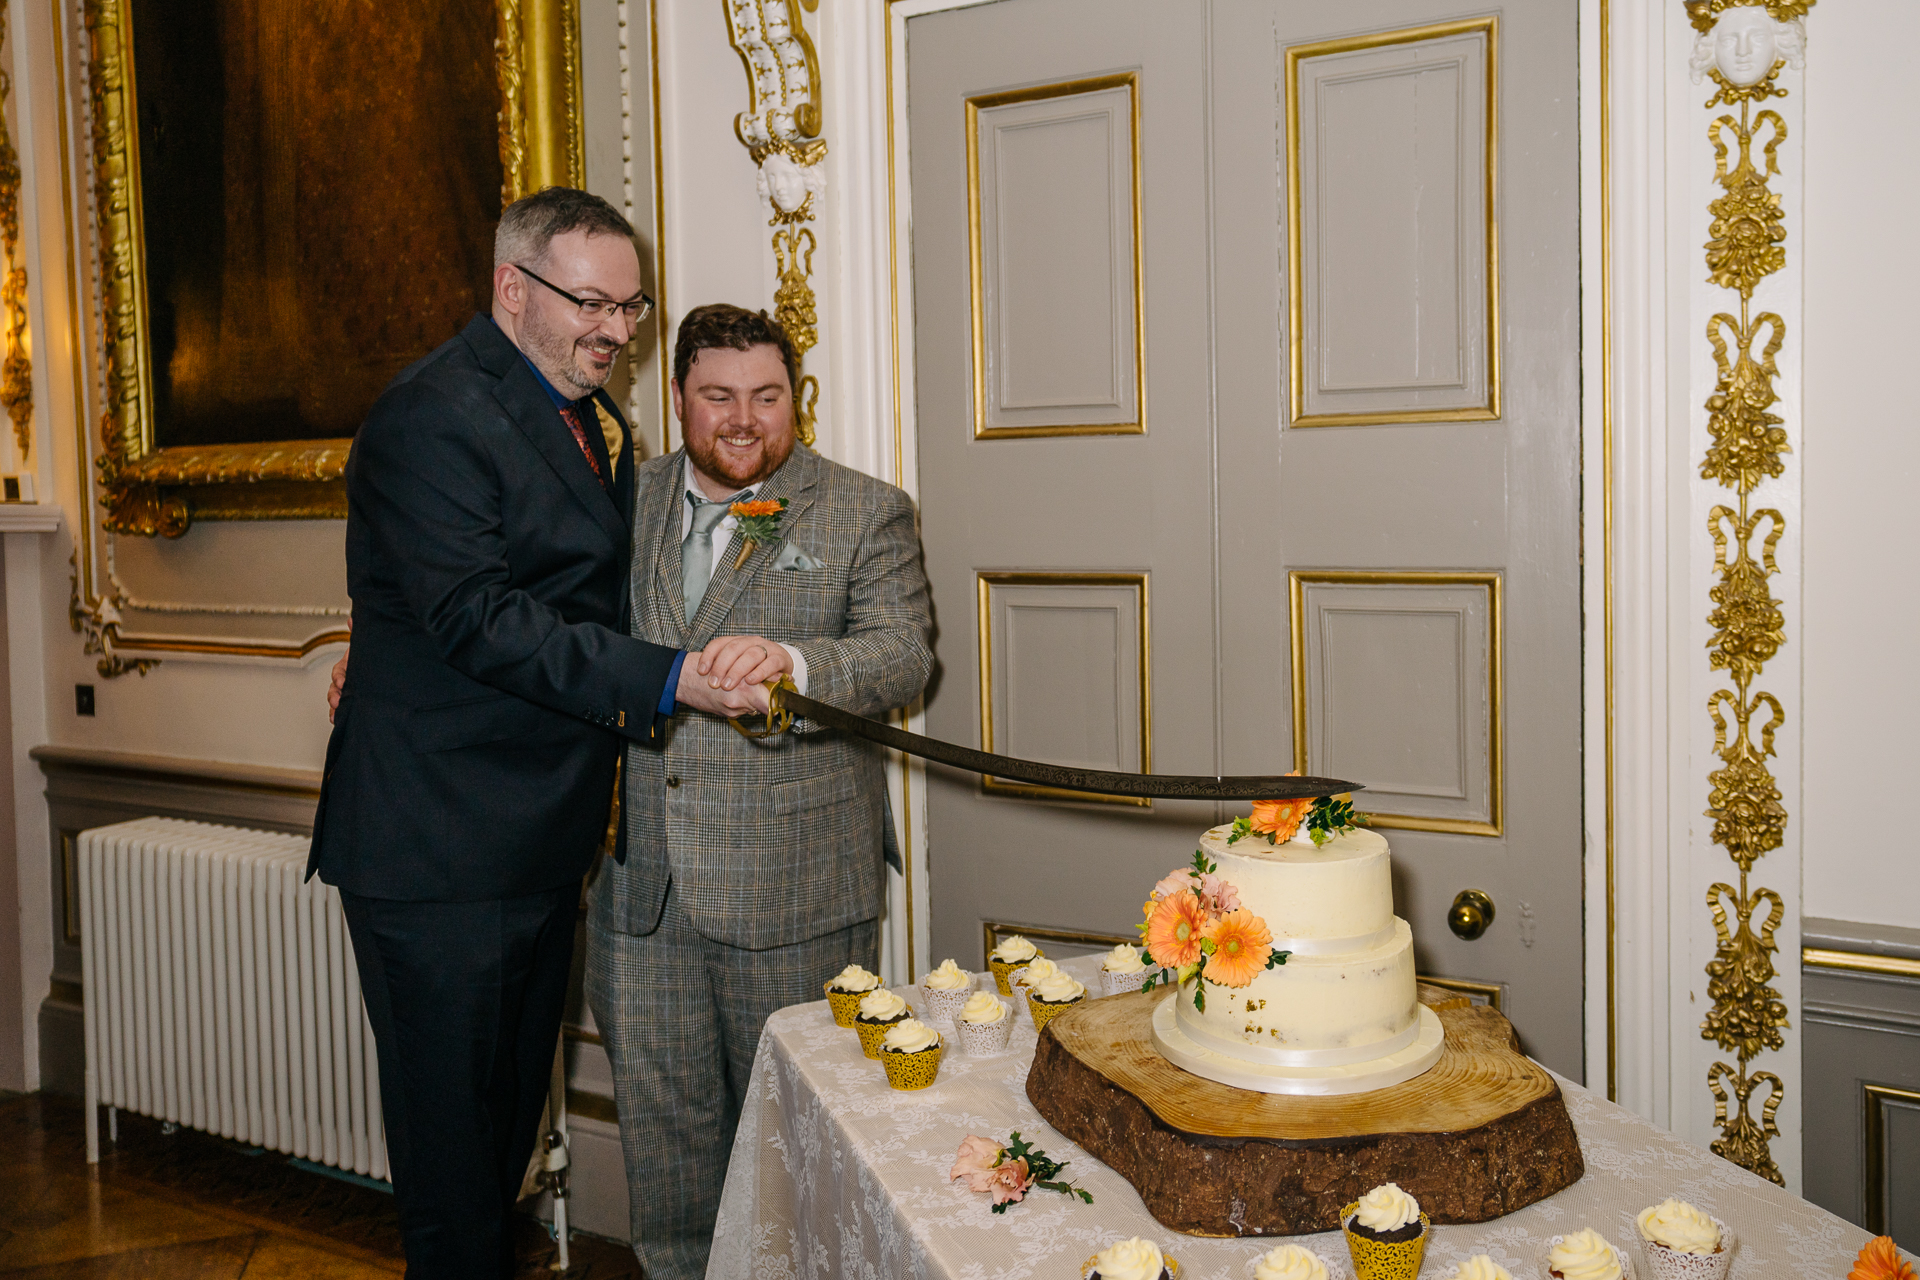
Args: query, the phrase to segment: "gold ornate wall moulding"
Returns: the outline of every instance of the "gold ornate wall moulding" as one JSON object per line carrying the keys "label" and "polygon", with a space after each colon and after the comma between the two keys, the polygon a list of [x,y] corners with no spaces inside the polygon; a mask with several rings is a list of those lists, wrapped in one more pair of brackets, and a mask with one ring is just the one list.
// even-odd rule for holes
{"label": "gold ornate wall moulding", "polygon": [[[1737,506],[1717,505],[1707,515],[1714,551],[1709,668],[1726,671],[1734,687],[1716,690],[1707,700],[1719,765],[1710,771],[1707,816],[1713,819],[1712,838],[1738,866],[1738,884],[1714,883],[1706,893],[1718,944],[1706,970],[1712,1006],[1701,1025],[1701,1036],[1737,1058],[1710,1066],[1706,1082],[1715,1101],[1716,1153],[1778,1184],[1785,1180],[1769,1149],[1786,1086],[1775,1072],[1752,1069],[1760,1053],[1784,1049],[1789,1008],[1775,986],[1775,933],[1787,910],[1782,894],[1748,882],[1758,859],[1783,846],[1788,818],[1779,785],[1767,765],[1787,716],[1778,696],[1754,686],[1785,641],[1785,614],[1769,588],[1787,519],[1777,507],[1751,508],[1752,493],[1767,481],[1783,476],[1790,447],[1775,388],[1776,358],[1788,337],[1786,321],[1777,313],[1751,311],[1755,288],[1787,264],[1781,196],[1769,188],[1788,129],[1779,113],[1753,105],[1788,92],[1775,83],[1782,68],[1803,65],[1803,17],[1816,0],[1687,0],[1697,37],[1691,65],[1696,82],[1709,74],[1719,89],[1706,105],[1738,105],[1740,116],[1720,115],[1707,127],[1720,194],[1709,203],[1709,238],[1704,246],[1708,282],[1738,294],[1740,311],[1715,313],[1706,329],[1718,376],[1705,405],[1708,441],[1700,476],[1736,493]],[[1767,1088],[1758,1120],[1752,1115],[1752,1097],[1763,1083]],[[1752,156],[1755,141],[1763,139],[1760,165]],[[1753,541],[1765,529],[1757,557]]]}
{"label": "gold ornate wall moulding", "polygon": [[[778,275],[774,314],[787,333],[800,363],[818,340],[817,301],[811,281],[812,259],[818,243],[810,229],[802,225],[816,218],[816,197],[824,191],[827,142],[818,136],[822,128],[820,71],[816,51],[802,21],[802,10],[813,12],[819,0],[726,0],[730,43],[741,59],[748,78],[750,108],[735,117],[735,133],[758,169],[757,190],[771,213],[772,243]],[[811,446],[816,439],[819,384],[815,376],[803,373],[793,390],[796,432],[801,443]]]}
{"label": "gold ornate wall moulding", "polygon": [[[6,99],[11,96],[11,77],[0,60],[0,249],[4,249],[4,278],[0,280],[0,339],[6,353],[0,363],[0,400],[12,424],[16,442],[18,460],[23,469],[31,448],[32,389],[26,306],[28,279],[19,244],[19,201],[22,188],[22,174],[17,150],[12,142],[5,114]],[[0,55],[7,53],[9,7],[0,6]]]}
{"label": "gold ornate wall moulding", "polygon": [[[107,393],[94,460],[105,528],[113,533],[179,537],[195,519],[307,519],[344,517],[343,469],[351,440],[339,439],[162,448],[158,446],[134,80],[132,6],[152,0],[82,0],[89,42],[88,83],[95,210],[102,294],[103,370]],[[584,132],[581,115],[577,0],[496,0],[495,73],[501,93],[498,117],[503,203],[550,184],[580,184],[584,175]]]}

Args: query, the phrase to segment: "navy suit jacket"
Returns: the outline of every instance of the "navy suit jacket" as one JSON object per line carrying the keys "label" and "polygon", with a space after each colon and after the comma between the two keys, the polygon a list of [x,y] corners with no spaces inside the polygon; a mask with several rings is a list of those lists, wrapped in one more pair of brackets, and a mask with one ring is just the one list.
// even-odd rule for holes
{"label": "navy suit jacket", "polygon": [[[579,881],[602,843],[618,760],[626,742],[658,743],[658,706],[676,650],[627,636],[634,461],[629,446],[615,459],[611,489],[598,479],[533,369],[491,319],[478,315],[461,334],[395,378],[356,435],[347,466],[348,516],[346,555],[354,618],[352,658],[329,744],[308,869],[338,888],[376,899],[459,901],[520,896]],[[596,393],[600,406],[626,429],[609,397]]]}

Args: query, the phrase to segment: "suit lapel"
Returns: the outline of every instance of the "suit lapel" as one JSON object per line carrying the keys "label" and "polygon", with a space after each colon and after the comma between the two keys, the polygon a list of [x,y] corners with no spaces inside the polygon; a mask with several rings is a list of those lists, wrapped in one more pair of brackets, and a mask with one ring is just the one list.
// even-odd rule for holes
{"label": "suit lapel", "polygon": [[788,499],[789,504],[781,519],[780,534],[773,544],[757,546],[744,566],[735,569],[743,542],[737,530],[719,555],[709,587],[687,634],[694,647],[704,647],[717,632],[741,593],[770,565],[800,516],[810,505],[819,462],[816,455],[804,446],[796,445],[788,460],[756,493],[755,500]]}
{"label": "suit lapel", "polygon": [[483,359],[500,380],[494,389],[494,397],[576,500],[617,545],[625,540],[629,532],[608,491],[591,472],[576,440],[521,354],[490,320],[478,320],[467,329],[471,341],[482,324],[493,332],[489,343],[484,333],[479,336],[486,347],[505,347],[504,354],[496,349],[482,351]]}
{"label": "suit lapel", "polygon": [[639,585],[636,600],[655,602],[641,607],[656,608],[668,619],[683,645],[688,632],[682,589],[681,527],[685,488],[685,450],[676,450],[662,465],[652,471],[646,490],[639,497],[636,504],[638,537],[650,540],[642,544],[640,553],[651,568],[652,583]]}

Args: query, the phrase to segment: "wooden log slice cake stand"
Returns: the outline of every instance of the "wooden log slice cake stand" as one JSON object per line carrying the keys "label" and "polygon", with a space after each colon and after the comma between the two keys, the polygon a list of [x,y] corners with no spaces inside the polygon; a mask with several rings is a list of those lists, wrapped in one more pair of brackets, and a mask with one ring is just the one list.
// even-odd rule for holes
{"label": "wooden log slice cake stand", "polygon": [[1159,1056],[1148,1035],[1152,1012],[1170,993],[1160,990],[1090,1000],[1053,1018],[1041,1033],[1026,1088],[1029,1099],[1050,1124],[1127,1178],[1158,1222],[1185,1234],[1227,1237],[1301,1234],[1336,1229],[1341,1208],[1384,1182],[1397,1182],[1438,1223],[1478,1223],[1511,1213],[1571,1185],[1585,1173],[1582,1156],[1560,1090],[1548,1072],[1521,1055],[1511,1024],[1499,1013],[1437,988],[1421,986],[1419,998],[1441,1017],[1446,1044],[1436,1065],[1417,1078],[1378,1091],[1337,1096],[1292,1096],[1239,1090],[1187,1073]]}

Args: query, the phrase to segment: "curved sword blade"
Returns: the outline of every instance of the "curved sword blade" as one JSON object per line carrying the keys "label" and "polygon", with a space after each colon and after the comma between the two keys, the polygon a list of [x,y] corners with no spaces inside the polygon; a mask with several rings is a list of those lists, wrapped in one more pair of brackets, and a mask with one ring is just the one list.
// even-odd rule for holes
{"label": "curved sword blade", "polygon": [[783,688],[776,693],[777,708],[924,759],[999,778],[1072,791],[1174,799],[1290,800],[1334,795],[1362,790],[1361,784],[1328,778],[1291,776],[1246,776],[1148,775],[1079,769],[1013,758],[939,741],[863,717]]}

